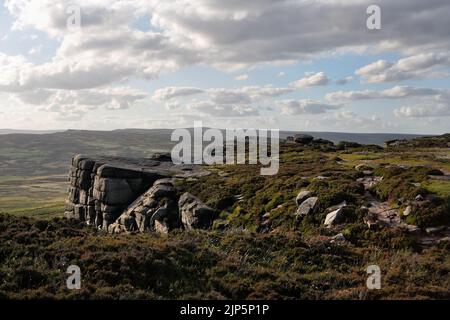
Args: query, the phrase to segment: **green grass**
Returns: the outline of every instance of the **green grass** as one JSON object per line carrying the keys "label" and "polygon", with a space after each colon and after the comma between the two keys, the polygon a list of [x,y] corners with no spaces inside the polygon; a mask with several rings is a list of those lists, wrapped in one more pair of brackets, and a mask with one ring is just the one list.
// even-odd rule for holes
{"label": "green grass", "polygon": [[7,212],[14,215],[47,218],[62,216],[64,211],[64,205],[66,197],[67,183],[65,176],[46,176],[42,177],[32,177],[28,178],[20,177],[8,177],[0,180],[0,212]]}
{"label": "green grass", "polygon": [[437,194],[438,196],[443,198],[450,197],[450,181],[431,180],[425,184],[425,187],[430,191]]}

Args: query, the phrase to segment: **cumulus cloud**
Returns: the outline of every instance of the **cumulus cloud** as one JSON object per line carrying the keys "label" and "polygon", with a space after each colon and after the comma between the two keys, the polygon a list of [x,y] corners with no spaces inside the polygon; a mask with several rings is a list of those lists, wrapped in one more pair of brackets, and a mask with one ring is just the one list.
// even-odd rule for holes
{"label": "cumulus cloud", "polygon": [[441,89],[421,88],[402,86],[397,86],[392,88],[379,91],[374,90],[356,91],[339,91],[330,93],[325,96],[326,101],[341,102],[345,101],[366,100],[378,99],[413,100],[415,105],[403,106],[394,110],[394,115],[400,118],[405,117],[411,118],[449,116],[450,114],[450,90]]}
{"label": "cumulus cloud", "polygon": [[[379,51],[396,50],[406,52],[440,49],[444,52],[450,48],[450,41],[448,37],[450,4],[445,0],[433,0],[425,2],[420,0],[381,0],[377,3],[383,10],[383,32],[367,33],[364,19],[370,0],[324,1],[263,0],[255,2],[251,0],[232,1],[202,0],[166,0],[163,5],[160,0],[135,0],[125,1],[101,0],[89,2],[78,0],[44,0],[40,1],[8,0],[4,4],[15,19],[14,29],[34,28],[63,41],[59,56],[74,58],[88,51],[91,58],[100,56],[93,53],[111,53],[108,57],[113,60],[112,56],[127,57],[140,67],[132,69],[132,74],[156,76],[163,69],[178,68],[187,64],[204,63],[226,68],[249,66],[270,62],[290,62],[314,58],[322,54],[374,47]],[[81,6],[82,28],[76,32],[67,32],[67,7],[74,4]],[[152,29],[144,32],[131,27],[134,20],[149,18]],[[116,59],[115,64],[122,64],[124,59]],[[142,74],[137,70],[145,70]]]}
{"label": "cumulus cloud", "polygon": [[245,104],[240,104],[224,105],[218,104],[212,101],[202,101],[198,102],[193,102],[188,105],[188,110],[200,112],[206,115],[216,117],[239,117],[256,116],[260,114],[257,108],[253,106]]}
{"label": "cumulus cloud", "polygon": [[435,71],[437,67],[446,67],[450,66],[450,55],[447,53],[423,53],[400,59],[394,63],[389,62],[385,60],[379,60],[356,70],[356,74],[361,77],[364,82],[369,83],[374,83],[395,82],[412,79],[419,79],[443,76],[442,72]]}
{"label": "cumulus cloud", "polygon": [[440,95],[445,94],[446,96],[449,92],[443,90],[426,88],[419,88],[407,86],[396,86],[389,89],[379,91],[375,90],[353,91],[338,91],[329,93],[324,97],[328,101],[350,101],[359,100],[382,99],[401,99],[417,97],[427,97]]}
{"label": "cumulus cloud", "polygon": [[319,101],[307,100],[282,100],[277,103],[278,107],[282,109],[281,110],[283,115],[292,115],[315,114],[321,114],[330,111],[336,110],[342,107],[342,105],[331,104],[325,103]]}
{"label": "cumulus cloud", "polygon": [[160,101],[164,101],[169,100],[174,98],[190,96],[200,94],[204,92],[204,90],[199,88],[191,87],[164,87],[166,88],[159,89],[155,91],[152,97],[153,100]]}
{"label": "cumulus cloud", "polygon": [[326,86],[330,81],[324,72],[320,72],[316,73],[307,73],[305,77],[299,80],[298,80],[291,83],[289,84],[294,87],[299,88],[318,86]]}
{"label": "cumulus cloud", "polygon": [[[107,0],[84,1],[80,0],[5,0],[4,5],[13,18],[13,30],[27,30],[43,39],[49,36],[58,48],[44,63],[20,55],[14,56],[0,54],[0,91],[10,93],[37,105],[48,103],[55,109],[75,110],[73,114],[82,114],[96,105],[118,109],[129,107],[138,101],[131,97],[124,98],[111,90],[101,93],[106,88],[121,86],[131,79],[155,80],[162,74],[175,71],[187,66],[198,65],[214,66],[228,72],[260,65],[282,65],[351,52],[365,53],[396,52],[406,57],[396,62],[381,60],[358,69],[356,73],[364,82],[375,83],[440,76],[439,68],[449,67],[450,39],[447,34],[450,29],[450,2],[446,0],[381,0],[377,2],[383,12],[382,31],[370,33],[365,27],[366,9],[372,0],[329,0],[311,1],[289,0],[166,0],[129,0],[125,1]],[[153,98],[167,103],[170,108],[179,108],[180,104],[176,99],[185,99],[200,95],[206,96],[205,103],[192,110],[206,110],[209,102],[216,115],[230,113],[239,116],[250,114],[258,107],[298,88],[329,84],[331,80],[322,72],[310,74],[293,83],[291,88],[247,87],[236,89],[215,88],[203,91],[197,88],[174,88],[154,93]],[[350,100],[388,98],[425,97],[436,100],[440,93],[399,88],[381,93],[372,90],[329,94],[328,99]],[[292,112],[326,111],[329,104],[299,99]],[[81,9],[81,29],[67,30],[68,5],[79,5]],[[337,84],[346,84],[350,78],[336,80]],[[86,98],[105,103],[86,103]],[[150,25],[143,27],[141,21],[148,21]]]}
{"label": "cumulus cloud", "polygon": [[[184,105],[189,112],[194,110],[208,116],[221,117],[243,117],[259,115],[261,110],[268,110],[273,100],[279,97],[292,92],[293,88],[276,87],[270,86],[248,86],[236,89],[220,88],[213,88],[205,89],[186,87],[168,87],[159,89],[154,92],[152,99],[155,101],[166,102],[165,109],[174,110],[182,110]],[[191,99],[191,101],[182,102],[176,99]],[[199,99],[194,95],[203,94],[203,99]]]}
{"label": "cumulus cloud", "polygon": [[106,87],[102,88],[79,90],[38,90],[21,92],[15,94],[16,98],[26,104],[35,106],[37,111],[47,111],[53,113],[57,113],[62,120],[69,120],[78,119],[91,110],[102,108],[113,110],[121,110],[130,108],[133,104],[146,98],[147,94],[141,91],[127,87]]}
{"label": "cumulus cloud", "polygon": [[444,104],[439,104],[433,103],[435,104],[429,105],[404,106],[394,110],[395,117],[401,118],[405,117],[410,118],[439,117],[450,117],[450,103]]}

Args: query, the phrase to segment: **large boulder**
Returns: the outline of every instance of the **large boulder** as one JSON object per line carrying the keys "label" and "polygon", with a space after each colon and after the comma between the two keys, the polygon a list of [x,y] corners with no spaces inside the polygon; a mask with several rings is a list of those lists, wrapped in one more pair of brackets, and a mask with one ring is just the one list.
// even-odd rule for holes
{"label": "large boulder", "polygon": [[182,223],[185,229],[206,229],[212,226],[213,221],[215,220],[217,216],[215,210],[205,205],[201,200],[189,193],[184,193],[180,198],[178,204]]}
{"label": "large boulder", "polygon": [[298,208],[297,212],[296,213],[297,216],[305,216],[309,214],[314,210],[316,206],[318,201],[318,197],[310,197],[301,203],[301,204]]}

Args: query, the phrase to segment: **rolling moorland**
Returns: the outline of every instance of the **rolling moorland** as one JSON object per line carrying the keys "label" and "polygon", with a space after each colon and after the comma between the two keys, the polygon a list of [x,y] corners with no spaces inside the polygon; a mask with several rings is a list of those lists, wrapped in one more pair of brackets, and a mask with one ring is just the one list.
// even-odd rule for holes
{"label": "rolling moorland", "polygon": [[[147,130],[143,129],[127,129],[106,132],[102,131],[88,131],[72,130],[49,133],[42,131],[34,132],[7,130],[0,130],[0,211],[23,216],[58,217],[64,209],[64,201],[67,189],[67,174],[69,170],[71,156],[80,153],[90,155],[123,156],[141,158],[150,157],[153,153],[170,151],[174,144],[170,139],[172,130],[166,129]],[[386,134],[355,134],[318,132],[313,134],[317,138],[327,139],[336,143],[345,140],[363,143],[383,144],[384,141],[391,139],[414,138],[416,135]],[[295,133],[289,132],[281,132],[279,137],[284,138]]]}
{"label": "rolling moorland", "polygon": [[[67,169],[74,153],[84,153],[147,157],[156,152],[168,150],[171,144],[164,143],[167,132],[158,137],[138,130],[123,132],[68,132],[34,136],[14,135],[1,136],[0,225],[0,298],[17,299],[42,298],[75,299],[177,299],[185,298],[222,299],[450,299],[450,135],[419,138],[390,144],[386,149],[379,146],[380,142],[370,145],[332,142],[318,139],[304,143],[285,141],[281,146],[279,174],[273,177],[259,176],[259,166],[230,165],[207,167],[211,175],[176,181],[179,192],[189,191],[218,212],[218,218],[208,230],[173,230],[169,234],[137,233],[110,235],[76,221],[63,218],[67,184]],[[73,263],[82,268],[82,290],[70,291],[65,288],[66,268]],[[379,265],[382,273],[382,286],[380,290],[367,290],[366,285],[366,267],[373,264]]]}

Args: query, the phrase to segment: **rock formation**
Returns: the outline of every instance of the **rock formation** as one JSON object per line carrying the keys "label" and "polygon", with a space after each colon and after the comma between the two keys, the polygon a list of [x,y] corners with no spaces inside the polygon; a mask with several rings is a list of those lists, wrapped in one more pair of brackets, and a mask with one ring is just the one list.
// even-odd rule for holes
{"label": "rock formation", "polygon": [[165,154],[151,159],[136,159],[111,157],[91,158],[78,155],[73,158],[69,178],[70,183],[65,212],[66,217],[80,220],[88,224],[111,233],[156,231],[162,233],[184,226],[187,229],[209,227],[215,216],[214,210],[208,207],[192,195],[180,197],[174,183],[175,177],[180,179],[208,174],[208,172],[198,167],[186,165],[172,165]]}

